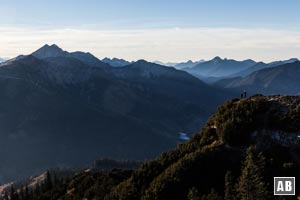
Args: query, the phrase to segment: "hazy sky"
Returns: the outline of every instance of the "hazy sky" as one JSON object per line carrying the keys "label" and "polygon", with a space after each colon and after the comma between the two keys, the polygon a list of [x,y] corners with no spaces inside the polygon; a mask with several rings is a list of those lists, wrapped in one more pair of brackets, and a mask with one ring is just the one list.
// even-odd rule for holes
{"label": "hazy sky", "polygon": [[0,0],[0,57],[13,57],[19,54],[28,54],[46,43],[50,44],[55,43],[69,51],[81,50],[90,52],[101,58],[106,57],[120,57],[130,60],[145,59],[149,60],[174,61],[209,59],[217,55],[223,57],[242,59],[250,58],[266,61],[285,59],[292,57],[300,57],[300,0],[294,0],[71,0],[29,0],[25,1],[17,0]]}

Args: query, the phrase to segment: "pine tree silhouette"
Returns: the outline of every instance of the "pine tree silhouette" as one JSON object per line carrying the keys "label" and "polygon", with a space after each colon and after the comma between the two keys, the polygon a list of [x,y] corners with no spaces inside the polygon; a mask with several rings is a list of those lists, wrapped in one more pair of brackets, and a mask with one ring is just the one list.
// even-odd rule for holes
{"label": "pine tree silhouette", "polygon": [[224,196],[224,200],[235,200],[237,198],[236,195],[235,189],[234,186],[234,180],[232,175],[230,171],[226,171],[228,172],[225,175],[225,183]]}
{"label": "pine tree silhouette", "polygon": [[239,199],[244,200],[265,200],[269,198],[266,185],[263,178],[263,173],[265,164],[265,160],[264,156],[260,153],[256,152],[254,147],[250,146],[247,150],[247,155],[244,164],[243,163],[242,173],[239,179],[238,186],[237,184],[237,189],[239,197]]}
{"label": "pine tree silhouette", "polygon": [[193,187],[189,190],[188,194],[187,198],[189,199],[187,200],[200,200],[200,198],[199,193],[197,188]]}

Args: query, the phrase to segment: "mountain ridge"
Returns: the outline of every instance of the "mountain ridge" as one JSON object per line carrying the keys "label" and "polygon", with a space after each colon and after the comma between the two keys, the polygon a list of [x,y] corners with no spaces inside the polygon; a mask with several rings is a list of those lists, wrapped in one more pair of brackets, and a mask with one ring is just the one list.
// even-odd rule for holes
{"label": "mountain ridge", "polygon": [[[167,199],[190,199],[191,197],[201,199],[223,199],[227,195],[244,196],[250,195],[244,189],[250,184],[257,186],[251,189],[251,195],[256,199],[260,197],[264,199],[272,198],[274,174],[284,177],[292,174],[299,179],[299,170],[300,152],[298,134],[300,130],[299,121],[300,112],[299,108],[300,102],[300,96],[274,95],[270,96],[256,95],[248,98],[230,100],[221,105],[213,116],[207,122],[204,128],[187,142],[180,145],[175,149],[164,153],[155,160],[149,161],[136,170],[129,172],[113,170],[104,174],[100,174],[89,171],[83,171],[62,183],[58,183],[51,188],[44,190],[43,195],[50,197],[54,194],[59,198],[65,199],[84,198],[92,199],[97,198],[109,200]],[[300,188],[296,185],[296,192]],[[110,187],[105,187],[108,183]],[[37,194],[36,198],[41,197]]]}
{"label": "mountain ridge", "polygon": [[36,57],[40,59],[43,59],[57,57],[68,57],[75,58],[91,66],[96,67],[106,68],[110,66],[100,60],[90,53],[88,52],[86,53],[79,51],[69,53],[69,52],[63,50],[55,44],[53,44],[50,46],[47,44],[42,47],[31,54],[31,55]]}
{"label": "mountain ridge", "polygon": [[[234,95],[225,91],[209,86],[187,73],[171,68],[140,61],[124,67],[98,67],[76,57],[66,56],[64,52],[54,46],[55,52],[43,53],[40,59],[33,55],[24,56],[1,65],[0,70],[0,89],[3,91],[0,96],[0,136],[5,139],[0,141],[0,145],[6,150],[0,154],[9,158],[0,167],[3,173],[0,182],[5,182],[25,176],[46,169],[51,166],[77,166],[102,157],[112,157],[118,159],[142,159],[153,158],[161,152],[171,148],[182,142],[178,133],[183,132],[189,135],[199,128],[219,104]],[[114,150],[107,144],[114,144]],[[36,157],[33,161],[32,156]]]}
{"label": "mountain ridge", "polygon": [[223,59],[218,56],[217,56],[211,60],[197,64],[191,68],[186,68],[182,69],[196,76],[217,77],[221,77],[228,76],[230,75],[246,69],[254,65],[255,65],[256,62],[252,60],[248,59],[249,60],[238,61],[231,59],[226,59],[228,58]]}
{"label": "mountain ridge", "polygon": [[132,63],[134,62],[130,62],[126,60],[117,58],[109,58],[105,57],[107,58],[102,59],[102,62],[106,63],[112,66],[113,67],[123,67]]}
{"label": "mountain ridge", "polygon": [[256,93],[271,94],[277,94],[275,93],[284,94],[300,94],[300,86],[298,82],[299,77],[298,76],[300,68],[300,61],[295,62],[286,64],[273,67],[270,67],[255,71],[249,75],[242,78],[225,79],[220,81],[215,84],[220,87],[228,88],[241,91],[242,90],[247,90],[252,94]]}

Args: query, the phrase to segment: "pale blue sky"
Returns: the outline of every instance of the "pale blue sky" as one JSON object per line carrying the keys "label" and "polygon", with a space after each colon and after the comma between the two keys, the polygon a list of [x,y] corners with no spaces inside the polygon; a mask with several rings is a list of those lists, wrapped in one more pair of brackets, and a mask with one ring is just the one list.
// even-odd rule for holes
{"label": "pale blue sky", "polygon": [[39,26],[68,27],[94,25],[95,27],[104,29],[111,28],[119,29],[135,28],[170,27],[174,26],[183,27],[204,27],[202,26],[223,27],[274,27],[295,28],[295,26],[300,25],[300,1],[298,0],[28,0],[24,1],[18,0],[1,0],[0,15],[0,21],[1,25],[18,25]]}
{"label": "pale blue sky", "polygon": [[[44,43],[57,43],[68,50],[83,50],[92,52],[101,58],[106,56],[113,57],[120,57],[133,60],[143,58],[150,60],[176,61],[188,59],[207,59],[216,55],[241,59],[249,57],[259,60],[283,59],[297,56],[300,46],[299,42],[300,32],[300,0],[294,0],[28,0],[24,1],[18,0],[0,0],[0,57],[11,57],[20,53],[28,53]],[[168,37],[165,33],[170,33]]]}

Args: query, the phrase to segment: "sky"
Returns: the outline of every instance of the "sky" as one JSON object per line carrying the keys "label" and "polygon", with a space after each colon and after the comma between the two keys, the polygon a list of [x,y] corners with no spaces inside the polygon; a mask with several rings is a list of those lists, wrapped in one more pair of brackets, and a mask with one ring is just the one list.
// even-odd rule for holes
{"label": "sky", "polygon": [[83,51],[92,53],[99,58],[110,57],[116,57],[131,60],[145,59],[150,61],[159,60],[165,62],[178,62],[188,60],[194,60],[209,59],[218,56],[240,60],[251,58],[258,61],[266,61],[281,60],[299,56],[300,50],[300,0],[294,0],[71,0],[29,0],[25,1],[17,0],[0,0],[0,57],[12,58],[20,54],[29,54],[45,44],[56,44],[68,51]]}

